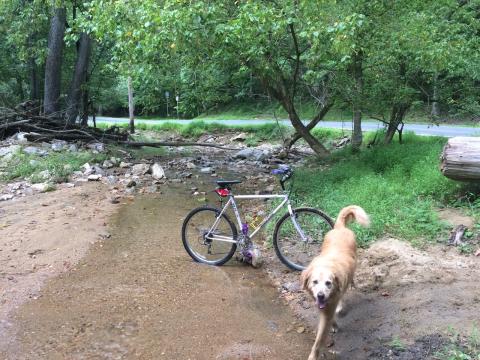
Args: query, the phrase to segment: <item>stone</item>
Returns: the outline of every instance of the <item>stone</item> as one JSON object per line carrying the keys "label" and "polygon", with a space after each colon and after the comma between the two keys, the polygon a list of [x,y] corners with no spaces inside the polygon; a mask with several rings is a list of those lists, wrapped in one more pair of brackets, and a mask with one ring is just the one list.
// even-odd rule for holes
{"label": "stone", "polygon": [[40,162],[37,160],[33,159],[32,158],[29,162],[30,165],[34,167],[38,166]]}
{"label": "stone", "polygon": [[268,152],[266,151],[253,148],[246,148],[241,150],[235,154],[233,156],[234,159],[246,159],[250,160],[261,161],[265,160],[268,156]]}
{"label": "stone", "polygon": [[290,292],[297,292],[301,291],[301,288],[299,283],[294,281],[291,282],[283,283],[282,288]]}
{"label": "stone", "polygon": [[248,136],[246,133],[241,133],[237,135],[232,138],[231,137],[231,141],[235,141],[242,142],[246,140]]}
{"label": "stone", "polygon": [[136,176],[144,175],[149,172],[150,168],[151,167],[147,164],[139,163],[141,164],[137,164],[133,165],[132,170],[133,175],[138,175]]}
{"label": "stone", "polygon": [[62,151],[63,150],[67,147],[68,143],[66,141],[62,140],[53,140],[51,144],[51,149],[56,152]]}
{"label": "stone", "polygon": [[44,156],[48,155],[48,152],[37,147],[33,146],[30,146],[23,148],[23,152],[29,155],[33,155]]}
{"label": "stone", "polygon": [[98,175],[105,176],[106,174],[106,173],[101,167],[97,165],[93,165],[92,168],[94,173]]}
{"label": "stone", "polygon": [[10,200],[14,198],[14,195],[10,194],[3,194],[5,195],[0,195],[0,201],[5,201]]}
{"label": "stone", "polygon": [[119,166],[121,167],[119,168],[128,168],[132,166],[132,164],[127,162],[125,162],[121,161]]}
{"label": "stone", "polygon": [[115,157],[112,157],[111,156],[110,161],[114,166],[118,166],[119,165],[121,161],[120,159]]}
{"label": "stone", "polygon": [[150,170],[153,178],[158,180],[164,178],[165,178],[165,174],[164,170],[160,164],[159,163],[155,163],[151,166]]}
{"label": "stone", "polygon": [[275,186],[274,185],[270,185],[265,188],[265,192],[269,194],[273,193],[275,189]]}
{"label": "stone", "polygon": [[82,167],[84,176],[85,175],[89,175],[93,173],[94,171],[90,164],[88,163],[85,163]]}
{"label": "stone", "polygon": [[112,175],[111,175],[107,177],[107,182],[112,185],[115,185],[113,184],[117,183],[117,177]]}
{"label": "stone", "polygon": [[105,168],[109,169],[113,167],[114,167],[114,163],[111,161],[107,159],[107,160],[104,161],[102,165]]}
{"label": "stone", "polygon": [[54,186],[52,184],[46,183],[36,183],[38,184],[34,184],[30,187],[34,190],[42,193],[54,190]]}
{"label": "stone", "polygon": [[87,147],[95,152],[96,152],[100,153],[105,151],[105,145],[103,143],[99,143],[99,142],[97,143],[92,143],[87,145]]}
{"label": "stone", "polygon": [[12,139],[20,143],[27,143],[28,141],[28,139],[26,137],[27,133],[24,132],[20,132],[11,137],[13,138]]}
{"label": "stone", "polygon": [[194,163],[190,162],[189,161],[186,165],[187,169],[195,169],[196,167],[196,165]]}
{"label": "stone", "polygon": [[132,180],[129,181],[126,185],[127,188],[131,188],[136,186],[137,185],[136,181],[132,179]]}
{"label": "stone", "polygon": [[17,152],[21,149],[21,146],[19,145],[9,145],[11,146],[1,147],[0,148],[0,157],[3,157],[7,155],[16,153]]}
{"label": "stone", "polygon": [[44,180],[47,180],[51,178],[51,174],[49,170],[44,170],[40,172],[36,175],[40,178]]}
{"label": "stone", "polygon": [[102,177],[102,175],[98,174],[92,174],[90,175],[89,175],[87,179],[89,180],[87,181],[99,181]]}
{"label": "stone", "polygon": [[71,152],[78,152],[78,146],[75,144],[70,144],[68,148],[68,151]]}
{"label": "stone", "polygon": [[205,167],[203,168],[202,169],[201,167],[200,172],[205,174],[209,174],[213,172],[213,168],[211,167]]}

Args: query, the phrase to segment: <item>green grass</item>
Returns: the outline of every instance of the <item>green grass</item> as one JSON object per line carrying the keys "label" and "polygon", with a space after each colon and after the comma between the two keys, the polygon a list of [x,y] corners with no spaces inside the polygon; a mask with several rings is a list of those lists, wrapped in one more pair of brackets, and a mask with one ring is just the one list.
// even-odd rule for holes
{"label": "green grass", "polygon": [[95,155],[89,152],[79,152],[75,153],[65,152],[51,152],[48,156],[42,157],[34,155],[29,155],[19,151],[6,165],[4,169],[5,174],[0,180],[9,181],[17,179],[28,179],[33,183],[38,183],[48,181],[40,174],[45,171],[48,171],[50,181],[57,182],[63,182],[68,180],[69,175],[78,170],[87,162],[99,162],[105,159],[105,155],[97,154]]}
{"label": "green grass", "polygon": [[347,148],[334,154],[324,170],[314,169],[304,169],[297,172],[295,183],[296,191],[301,200],[324,210],[334,217],[342,207],[352,204],[361,206],[371,215],[372,225],[367,229],[358,229],[358,237],[360,245],[366,245],[370,242],[387,235],[408,240],[418,245],[441,238],[445,239],[446,225],[440,221],[435,210],[438,205],[448,203],[462,186],[443,177],[438,168],[439,155],[447,139],[431,137],[423,137],[407,134],[404,138],[404,144],[394,143],[388,146],[379,145],[371,149],[364,149],[360,153],[354,154]]}
{"label": "green grass", "polygon": [[455,329],[450,329],[450,344],[446,346],[443,350],[435,354],[435,359],[442,360],[480,360],[480,333],[477,327],[475,325],[471,331],[469,336],[465,338],[460,337],[459,333]]}

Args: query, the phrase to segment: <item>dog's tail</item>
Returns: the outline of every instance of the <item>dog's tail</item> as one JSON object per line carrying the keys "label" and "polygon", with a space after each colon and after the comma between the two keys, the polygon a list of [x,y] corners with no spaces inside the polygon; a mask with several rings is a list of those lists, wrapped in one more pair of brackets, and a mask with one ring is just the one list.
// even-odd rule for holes
{"label": "dog's tail", "polygon": [[358,206],[352,205],[344,208],[340,211],[334,226],[335,229],[344,228],[349,222],[354,221],[358,222],[361,226],[368,227],[370,224],[370,220],[368,216],[364,210]]}

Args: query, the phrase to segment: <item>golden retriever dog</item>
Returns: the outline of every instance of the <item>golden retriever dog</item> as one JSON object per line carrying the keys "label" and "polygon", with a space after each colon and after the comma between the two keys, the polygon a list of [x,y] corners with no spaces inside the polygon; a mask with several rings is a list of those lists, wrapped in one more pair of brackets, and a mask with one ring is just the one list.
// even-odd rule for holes
{"label": "golden retriever dog", "polygon": [[369,225],[369,217],[361,207],[352,205],[344,208],[340,212],[333,229],[326,234],[320,254],[314,258],[307,268],[302,272],[301,279],[304,289],[308,291],[315,301],[320,313],[316,339],[309,356],[308,360],[317,360],[321,349],[325,344],[330,328],[336,329],[336,314],[342,310],[342,298],[347,289],[353,282],[353,278],[356,266],[356,242],[354,233],[345,226],[350,222],[354,220],[365,227]]}

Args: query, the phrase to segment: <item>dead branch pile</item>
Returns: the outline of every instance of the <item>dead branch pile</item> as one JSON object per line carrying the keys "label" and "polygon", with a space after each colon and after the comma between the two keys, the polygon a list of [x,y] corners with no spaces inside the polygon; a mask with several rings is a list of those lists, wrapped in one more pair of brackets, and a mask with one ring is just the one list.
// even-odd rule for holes
{"label": "dead branch pile", "polygon": [[92,141],[103,142],[121,142],[128,140],[128,133],[119,129],[118,127],[113,127],[105,130],[89,127],[84,127],[74,124],[75,125],[68,124],[63,120],[58,118],[42,116],[38,114],[38,109],[33,102],[26,102],[19,105],[14,109],[0,108],[0,140],[20,132],[25,133],[25,138],[30,141],[44,141],[48,142],[54,139],[70,141],[84,141],[88,142]]}

